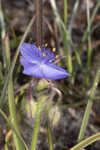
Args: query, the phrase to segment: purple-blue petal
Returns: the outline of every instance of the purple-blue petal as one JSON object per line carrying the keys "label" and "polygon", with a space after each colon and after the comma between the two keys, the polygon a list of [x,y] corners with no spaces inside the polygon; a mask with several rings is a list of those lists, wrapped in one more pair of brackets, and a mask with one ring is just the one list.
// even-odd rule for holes
{"label": "purple-blue petal", "polygon": [[38,78],[44,78],[44,73],[43,75],[41,68],[40,70],[40,65],[36,64],[33,64],[27,61],[23,58],[22,59],[21,57],[20,62],[24,68],[23,73],[24,74]]}
{"label": "purple-blue petal", "polygon": [[[33,76],[37,78],[44,78],[54,80],[56,80],[70,76],[72,76],[68,73],[62,68],[56,65],[51,63],[51,62],[55,60],[56,58],[54,54],[54,53],[42,46],[41,49],[41,53],[39,50],[35,45],[26,43],[23,43],[21,46],[20,50],[23,57],[23,58],[20,59],[20,62],[24,68],[23,73],[30,76]],[[43,56],[44,53],[47,56]]]}
{"label": "purple-blue petal", "polygon": [[26,69],[32,65],[33,66],[37,65],[32,63],[31,63],[26,60],[25,58],[21,58],[20,61],[21,65],[25,68],[26,68]]}
{"label": "purple-blue petal", "polygon": [[38,65],[34,65],[36,66],[29,66],[29,68],[24,69],[23,73],[27,75],[32,76],[38,78],[44,78],[44,75],[42,74],[42,70],[40,69]]}
{"label": "purple-blue petal", "polygon": [[54,64],[48,63],[47,64],[43,64],[42,69],[43,75],[44,73],[44,78],[54,80],[56,80],[64,78],[71,76],[70,74],[65,71],[65,70],[58,66]]}
{"label": "purple-blue petal", "polygon": [[51,63],[44,64],[44,63],[39,65],[35,64],[35,65],[26,61],[23,57],[20,61],[24,68],[24,69],[23,73],[27,75],[36,77],[37,78],[44,78],[54,80],[56,80],[70,76],[70,74],[65,71],[65,70],[58,66],[54,64],[49,64]]}
{"label": "purple-blue petal", "polygon": [[20,51],[22,55],[26,60],[30,62],[34,60],[35,59],[40,59],[41,54],[37,47],[35,45],[26,43],[23,43],[20,48]]}

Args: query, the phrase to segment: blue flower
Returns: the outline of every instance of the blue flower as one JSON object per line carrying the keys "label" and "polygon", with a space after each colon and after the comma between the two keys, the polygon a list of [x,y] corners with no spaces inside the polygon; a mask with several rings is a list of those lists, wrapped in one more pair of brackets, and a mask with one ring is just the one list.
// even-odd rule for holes
{"label": "blue flower", "polygon": [[33,44],[23,43],[21,46],[20,51],[23,57],[20,60],[21,63],[24,68],[23,73],[24,74],[31,76],[33,76],[37,78],[43,78],[48,79],[55,80],[68,77],[69,76],[71,75],[65,71],[65,70],[58,66],[52,63],[56,60],[56,58],[53,52],[43,46],[38,48],[34,45]]}

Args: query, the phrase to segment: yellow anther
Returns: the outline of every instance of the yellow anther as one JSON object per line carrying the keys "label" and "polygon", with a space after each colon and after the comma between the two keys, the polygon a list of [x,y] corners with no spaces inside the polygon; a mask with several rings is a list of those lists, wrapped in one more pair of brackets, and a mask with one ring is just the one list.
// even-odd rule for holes
{"label": "yellow anther", "polygon": [[43,45],[46,47],[49,45],[46,43]]}
{"label": "yellow anther", "polygon": [[59,57],[59,55],[56,55],[56,59],[60,58]]}
{"label": "yellow anther", "polygon": [[55,52],[56,50],[56,48],[53,48],[52,51]]}
{"label": "yellow anther", "polygon": [[46,56],[46,54],[44,53],[41,55]]}
{"label": "yellow anther", "polygon": [[41,47],[39,45],[38,49],[41,51]]}

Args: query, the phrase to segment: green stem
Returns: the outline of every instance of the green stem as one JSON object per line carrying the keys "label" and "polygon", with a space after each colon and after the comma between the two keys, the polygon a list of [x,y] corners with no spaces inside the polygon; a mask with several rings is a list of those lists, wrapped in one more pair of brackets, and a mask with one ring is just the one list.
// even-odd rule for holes
{"label": "green stem", "polygon": [[91,68],[91,55],[92,51],[91,46],[91,35],[90,30],[91,32],[90,19],[90,13],[89,4],[89,0],[87,0],[87,17],[88,29],[87,27],[88,33],[88,54],[87,67],[87,72],[89,72]]}
{"label": "green stem", "polygon": [[[11,119],[12,122],[18,133],[20,133],[18,128],[16,116],[16,111],[14,101],[13,85],[12,80],[12,75],[11,75],[9,80],[8,89],[8,96],[9,104],[9,108]],[[2,44],[4,48],[5,49],[3,49],[5,53],[4,52],[5,56],[6,60],[5,58],[6,68],[7,72],[8,72],[10,65],[10,53],[9,40],[8,35],[6,35],[2,42]],[[13,133],[14,141],[16,149],[17,150],[22,150],[22,145],[15,133]]]}
{"label": "green stem", "polygon": [[[80,51],[80,55],[81,57],[82,50],[85,42],[86,42],[88,35],[88,25],[86,29],[87,30],[85,30],[83,35],[81,44],[80,44],[78,49],[76,50],[79,51]],[[98,10],[100,6],[100,1],[98,1],[94,9],[91,17],[90,20],[89,25],[90,23],[90,29],[92,25],[92,24]]]}
{"label": "green stem", "polygon": [[66,27],[67,25],[67,0],[64,0],[64,23]]}
{"label": "green stem", "polygon": [[[6,35],[6,30],[5,26],[4,17],[2,9],[2,0],[0,0],[0,20],[1,32],[1,36],[0,34],[2,42],[3,43],[3,41]],[[2,49],[3,63],[3,67],[6,68],[6,59],[4,51],[4,46],[2,43]]]}
{"label": "green stem", "polygon": [[4,52],[6,64],[6,72],[4,73],[8,73],[10,65],[10,43],[9,45],[10,41],[9,43],[9,37],[7,33],[6,35],[2,42]]}
{"label": "green stem", "polygon": [[[73,74],[72,73],[72,63],[71,56],[69,48],[69,43],[68,39],[66,35],[66,32],[64,32],[63,40],[64,42],[64,51],[66,52],[67,58],[67,65],[69,73]],[[64,24],[66,28],[67,31],[67,0],[64,0]]]}
{"label": "green stem", "polygon": [[91,110],[93,102],[93,101],[95,94],[96,88],[98,84],[99,80],[100,73],[100,69],[99,68],[96,74],[95,80],[94,81],[93,86],[91,90],[90,98],[89,98],[87,106],[85,112],[82,123],[79,135],[78,140],[79,141],[81,141],[83,139],[87,125],[89,118],[89,117]]}
{"label": "green stem", "polygon": [[52,133],[49,120],[47,120],[47,130],[48,138],[49,146],[49,150],[53,150],[53,144]]}
{"label": "green stem", "polygon": [[[69,43],[68,45],[69,41],[72,45],[73,44],[69,34],[66,28],[66,25],[64,24],[68,22],[67,21],[66,19],[68,18],[66,18],[65,21],[65,23],[62,21],[62,20],[58,12],[58,9],[57,9],[55,0],[50,0],[51,4],[52,7],[55,15],[58,26],[63,40],[64,48],[65,53],[67,57],[67,65],[68,71],[71,75],[72,73],[72,69],[73,71],[72,64],[72,58],[71,53],[69,47]],[[64,15],[64,19],[66,17],[67,17],[65,14],[66,13],[67,13],[67,9],[65,13],[64,12],[65,17]],[[67,4],[65,1],[66,5],[65,3],[66,7],[65,5],[66,8]]]}
{"label": "green stem", "polygon": [[[9,106],[10,114],[12,123],[14,127],[15,129],[16,127],[16,131],[20,134],[18,126],[16,114],[16,110],[14,102],[14,98],[13,87],[12,78],[11,76],[9,81],[8,88],[8,92]],[[16,149],[17,150],[22,150],[23,148],[23,146],[21,142],[14,132],[13,131],[13,136]]]}
{"label": "green stem", "polygon": [[31,150],[36,150],[36,148],[38,136],[40,123],[41,115],[43,107],[43,98],[44,100],[43,95],[38,101],[37,108],[37,112],[36,116],[35,120],[36,118],[35,122],[33,134],[32,139]]}
{"label": "green stem", "polygon": [[2,107],[5,102],[5,98],[6,94],[5,95],[6,91],[8,85],[9,79],[12,74],[17,60],[20,50],[20,48],[22,44],[26,38],[32,26],[34,21],[34,17],[33,17],[30,22],[27,28],[25,33],[24,34],[20,43],[18,47],[13,60],[9,71],[6,79],[5,82],[2,92],[1,96],[0,97],[0,107]]}
{"label": "green stem", "polygon": [[4,19],[2,8],[1,4],[2,2],[2,0],[0,0],[0,18],[1,30],[1,37],[3,40],[6,34],[6,31]]}

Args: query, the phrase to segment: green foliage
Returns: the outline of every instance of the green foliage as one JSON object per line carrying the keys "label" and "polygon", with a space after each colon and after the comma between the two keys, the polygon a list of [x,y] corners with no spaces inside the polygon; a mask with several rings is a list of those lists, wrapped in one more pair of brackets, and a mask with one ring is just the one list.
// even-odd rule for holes
{"label": "green foliage", "polygon": [[[63,18],[61,17],[55,0],[50,0],[50,1],[55,18],[63,45],[64,52],[65,58],[62,64],[65,66],[72,75],[71,80],[68,80],[66,85],[66,78],[63,83],[63,81],[55,81],[51,82],[43,79],[39,80],[35,79],[30,81],[28,80],[31,79],[23,75],[21,77],[21,72],[22,72],[18,57],[21,44],[25,41],[28,36],[28,33],[31,31],[34,20],[34,16],[31,20],[23,36],[21,35],[17,36],[12,26],[10,27],[10,31],[9,35],[5,24],[10,24],[10,19],[7,15],[2,9],[1,4],[0,7],[1,43],[0,46],[1,53],[0,54],[0,107],[0,113],[6,121],[10,128],[12,132],[14,143],[10,146],[19,150],[30,150],[21,136],[20,123],[25,112],[27,118],[30,120],[32,119],[34,128],[32,134],[32,141],[30,147],[31,150],[36,150],[40,130],[41,126],[41,120],[44,120],[44,125],[46,130],[46,134],[48,138],[49,149],[53,150],[54,145],[53,140],[53,134],[52,129],[55,129],[60,122],[62,110],[65,110],[69,108],[77,109],[87,103],[84,113],[84,116],[81,125],[78,138],[78,144],[72,147],[71,150],[79,150],[84,148],[90,144],[100,139],[100,133],[98,133],[85,139],[84,138],[93,104],[93,100],[96,101],[96,96],[97,96],[99,80],[100,72],[100,66],[96,69],[96,74],[92,75],[93,68],[92,65],[92,56],[93,52],[92,47],[92,34],[93,28],[92,24],[95,17],[100,6],[100,1],[97,2],[93,11],[92,15],[90,15],[89,0],[86,2],[87,7],[86,11],[87,15],[87,26],[83,34],[81,42],[77,47],[72,39],[72,24],[74,23],[77,12],[79,5],[79,0],[76,1],[71,14],[70,21],[68,19],[68,1],[64,0],[64,7]],[[39,43],[41,40],[42,34],[41,27],[41,12],[40,5],[37,11],[39,11],[38,25]],[[87,42],[87,59],[84,66],[82,59],[84,54],[83,47]],[[30,99],[28,93],[29,89],[32,84],[34,84],[32,88],[31,95]],[[5,145],[5,149],[9,149],[10,140],[8,140]],[[83,101],[77,101],[77,99],[81,99]],[[81,71],[78,75],[77,70]],[[20,78],[20,83],[17,82]],[[4,111],[6,107],[6,114]],[[77,85],[76,81],[79,82]],[[12,60],[12,55],[14,56]],[[68,99],[68,102],[65,100]],[[15,49],[17,49],[15,53]],[[93,81],[93,85],[91,84]],[[98,97],[100,98],[100,94]]]}

